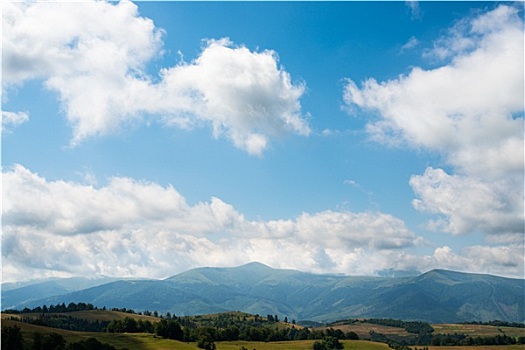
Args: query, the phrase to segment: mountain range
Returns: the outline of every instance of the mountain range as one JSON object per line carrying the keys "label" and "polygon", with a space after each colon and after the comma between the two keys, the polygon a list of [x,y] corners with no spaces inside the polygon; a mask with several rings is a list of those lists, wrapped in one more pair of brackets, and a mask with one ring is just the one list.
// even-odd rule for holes
{"label": "mountain range", "polygon": [[148,310],[163,313],[169,312],[178,316],[215,313],[229,311],[242,311],[263,316],[276,314],[283,318],[324,322],[350,318],[387,318],[424,321],[435,323],[500,320],[510,322],[525,322],[524,299],[524,280],[443,270],[433,270],[417,276],[401,277],[363,277],[313,274],[292,270],[274,269],[259,263],[250,263],[239,267],[227,268],[198,268],[161,280],[103,279],[99,280],[77,279],[45,281],[24,285],[2,284],[2,309],[31,307],[74,302],[90,303],[98,307],[117,308],[130,308],[136,311]]}

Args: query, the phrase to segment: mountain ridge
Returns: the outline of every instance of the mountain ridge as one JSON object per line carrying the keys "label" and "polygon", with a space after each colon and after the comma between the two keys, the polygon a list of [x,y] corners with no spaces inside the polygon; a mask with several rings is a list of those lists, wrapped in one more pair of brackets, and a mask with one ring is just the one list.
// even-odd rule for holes
{"label": "mountain ridge", "polygon": [[139,311],[147,309],[181,315],[191,315],[230,311],[242,311],[260,315],[277,314],[298,320],[331,321],[347,318],[390,318],[427,321],[437,323],[500,320],[514,322],[524,322],[524,280],[483,274],[474,274],[445,270],[432,270],[414,277],[362,277],[319,274],[283,269],[275,269],[260,263],[255,262],[231,268],[203,267],[186,271],[161,280],[118,280],[84,289],[56,295],[43,295],[38,299],[18,301],[13,298],[17,289],[2,294],[2,308],[13,307],[19,308],[73,302],[86,302],[101,307],[131,308]]}

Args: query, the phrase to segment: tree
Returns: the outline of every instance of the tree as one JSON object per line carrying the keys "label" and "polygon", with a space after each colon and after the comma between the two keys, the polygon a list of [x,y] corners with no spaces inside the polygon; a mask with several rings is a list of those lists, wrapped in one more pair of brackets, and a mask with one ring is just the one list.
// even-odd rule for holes
{"label": "tree", "polygon": [[150,333],[154,333],[155,331],[154,326],[151,321],[139,319],[139,321],[137,321],[138,331],[141,332]]}
{"label": "tree", "polygon": [[313,344],[313,350],[326,350],[322,342],[320,341],[315,341]]}
{"label": "tree", "polygon": [[21,328],[15,325],[16,326],[11,326],[3,327],[1,331],[1,349],[19,350],[23,350],[23,340],[21,330]]}
{"label": "tree", "polygon": [[157,335],[165,338],[179,340],[183,340],[184,336],[184,333],[179,323],[174,320],[170,320],[162,319],[161,321],[156,323],[155,326],[156,333]]}
{"label": "tree", "polygon": [[238,327],[234,325],[231,325],[221,331],[220,335],[220,339],[223,340],[230,341],[237,340],[239,337],[240,332]]}
{"label": "tree", "polygon": [[213,340],[209,335],[204,334],[198,339],[197,344],[197,346],[202,349],[209,350],[215,350],[216,348],[216,346]]}
{"label": "tree", "polygon": [[345,339],[354,340],[359,340],[359,338],[358,334],[352,331],[348,331],[350,332],[347,332],[345,336],[347,338]]}
{"label": "tree", "polygon": [[138,325],[136,320],[130,317],[125,317],[123,321],[123,328],[124,332],[133,333],[138,331]]}
{"label": "tree", "polygon": [[66,342],[64,338],[64,337],[59,334],[53,332],[53,333],[50,334],[44,337],[42,341],[42,350],[61,350],[65,349]]}
{"label": "tree", "polygon": [[314,350],[337,350],[342,349],[344,348],[343,344],[340,343],[338,338],[329,336],[322,338],[322,341],[318,341],[314,342],[313,347]]}
{"label": "tree", "polygon": [[41,333],[35,332],[33,334],[33,344],[31,348],[31,350],[38,350],[42,349],[43,336]]}

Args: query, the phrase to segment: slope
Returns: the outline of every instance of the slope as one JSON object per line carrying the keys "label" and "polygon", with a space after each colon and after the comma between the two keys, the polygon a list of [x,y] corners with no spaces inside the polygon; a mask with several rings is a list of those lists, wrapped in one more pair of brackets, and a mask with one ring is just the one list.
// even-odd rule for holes
{"label": "slope", "polygon": [[524,281],[488,275],[481,275],[439,270],[431,271],[416,277],[391,278],[379,277],[354,277],[314,274],[290,270],[273,269],[258,262],[232,268],[198,268],[161,280],[118,281],[83,290],[24,303],[18,306],[33,307],[37,305],[76,302],[90,303],[100,306],[167,312],[181,316],[229,311],[242,311],[264,316],[271,314],[298,320],[331,321],[347,318],[392,318],[408,320],[420,320],[435,323],[470,321],[485,321],[497,319],[512,322],[525,322],[524,303]]}

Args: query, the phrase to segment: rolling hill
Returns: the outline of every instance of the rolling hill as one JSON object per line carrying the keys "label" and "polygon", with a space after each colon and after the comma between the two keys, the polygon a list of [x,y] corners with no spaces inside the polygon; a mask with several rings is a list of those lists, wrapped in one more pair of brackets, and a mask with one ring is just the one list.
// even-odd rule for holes
{"label": "rolling hill", "polygon": [[[449,323],[467,321],[485,321],[497,319],[510,322],[524,322],[524,280],[440,270],[434,270],[415,277],[355,277],[314,274],[291,270],[274,269],[259,263],[252,263],[232,268],[198,268],[161,280],[120,280],[72,292],[55,295],[41,294],[42,298],[25,301],[13,306],[19,308],[73,302],[84,302],[100,306],[167,312],[182,315],[204,314],[237,310],[259,315],[276,314],[298,320],[331,321],[346,318],[389,318],[425,321],[435,323]],[[16,294],[16,288],[9,291]],[[2,294],[2,304],[6,305]],[[23,287],[31,289],[31,285]]]}

